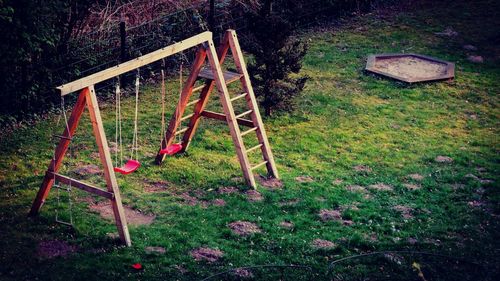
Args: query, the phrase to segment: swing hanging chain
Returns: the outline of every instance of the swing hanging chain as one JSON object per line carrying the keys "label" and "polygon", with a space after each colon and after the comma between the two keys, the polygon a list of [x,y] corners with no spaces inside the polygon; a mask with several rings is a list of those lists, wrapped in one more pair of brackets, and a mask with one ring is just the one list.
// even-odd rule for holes
{"label": "swing hanging chain", "polygon": [[121,102],[121,89],[120,84],[118,79],[116,84],[115,95],[116,104],[115,107],[115,144],[119,150],[120,156],[120,162],[118,162],[118,151],[115,152],[115,166],[121,166],[123,163],[123,153],[122,130],[122,125]]}
{"label": "swing hanging chain", "polygon": [[133,159],[134,153],[134,149],[135,151],[135,158],[137,161],[138,157],[138,106],[139,96],[140,76],[140,72],[138,68],[137,70],[137,74],[135,84],[135,109],[134,126],[134,130],[132,146],[131,155],[131,159]]}

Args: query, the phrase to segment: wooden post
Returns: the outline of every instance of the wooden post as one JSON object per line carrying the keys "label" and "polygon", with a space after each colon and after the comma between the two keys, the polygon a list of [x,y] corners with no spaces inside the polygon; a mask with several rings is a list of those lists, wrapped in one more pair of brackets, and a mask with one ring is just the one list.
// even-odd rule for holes
{"label": "wooden post", "polygon": [[126,23],[123,21],[121,21],[120,24],[120,58],[122,63],[126,61],[127,57],[126,46]]}
{"label": "wooden post", "polygon": [[219,94],[223,108],[233,141],[235,148],[243,173],[248,185],[255,187],[256,186],[255,179],[252,173],[250,164],[247,156],[245,152],[246,150],[241,135],[240,131],[234,111],[234,110],[230,101],[230,97],[228,91],[224,78],[221,66],[219,62],[216,50],[212,40],[208,41],[207,53],[210,66],[214,74],[214,78]]}
{"label": "wooden post", "polygon": [[115,175],[107,141],[95,92],[93,84],[87,88],[86,95],[86,100],[94,133],[99,151],[100,159],[104,169],[104,174],[108,191],[113,193],[114,197],[111,201],[116,224],[120,238],[125,245],[130,246],[131,242],[129,234],[125,215],[121,200],[121,196],[119,190]]}
{"label": "wooden post", "polygon": [[208,22],[210,31],[215,31],[215,0],[209,0],[209,9]]}
{"label": "wooden post", "polygon": [[[55,157],[51,161],[47,171],[57,173],[62,163],[62,161],[70,143],[72,137],[78,125],[78,123],[85,107],[86,97],[88,89],[84,88],[80,93],[77,100],[70,117],[68,121],[68,128],[65,128],[61,138],[58,145],[55,150]],[[30,212],[30,216],[37,215],[40,209],[44,203],[49,193],[54,182],[54,178],[46,174],[43,181],[41,186],[33,203]]]}

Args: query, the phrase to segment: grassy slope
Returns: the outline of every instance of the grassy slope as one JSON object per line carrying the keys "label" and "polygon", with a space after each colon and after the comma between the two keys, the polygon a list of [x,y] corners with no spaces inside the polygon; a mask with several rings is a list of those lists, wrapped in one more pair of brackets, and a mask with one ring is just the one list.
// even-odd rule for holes
{"label": "grassy slope", "polygon": [[[114,232],[114,226],[88,211],[84,202],[75,203],[76,232],[53,223],[57,200],[52,192],[39,219],[32,220],[25,217],[51,153],[50,134],[56,120],[49,120],[19,131],[2,141],[0,168],[1,197],[0,204],[0,278],[10,280],[32,279],[37,276],[42,280],[58,280],[71,275],[73,279],[122,278],[134,280],[174,277],[181,279],[195,279],[226,268],[254,264],[306,264],[325,271],[328,261],[364,251],[391,249],[412,249],[434,251],[485,261],[498,251],[498,225],[492,213],[498,213],[498,102],[500,70],[498,66],[498,39],[494,11],[500,8],[495,1],[482,1],[474,6],[461,3],[393,16],[371,15],[347,22],[340,28],[331,28],[302,35],[311,45],[302,71],[311,77],[297,113],[265,121],[285,187],[278,191],[259,189],[266,198],[263,202],[249,203],[243,195],[219,195],[214,191],[220,186],[244,186],[239,182],[240,172],[226,127],[220,123],[204,121],[187,154],[168,159],[162,167],[154,166],[151,156],[156,150],[159,129],[158,106],[141,107],[141,150],[144,167],[137,173],[119,179],[125,204],[157,216],[155,223],[146,227],[131,227],[133,248],[116,247],[105,233]],[[402,52],[424,53],[457,63],[457,77],[452,83],[437,83],[408,86],[364,74],[362,70],[367,53]],[[172,190],[187,191],[204,190],[203,199],[223,198],[228,204],[224,207],[211,206],[205,209],[180,204],[180,200],[169,192],[153,194],[142,192],[145,179],[170,181]],[[67,173],[80,163],[97,163],[91,154],[95,149],[87,116],[78,128],[75,155],[67,164]],[[35,255],[37,242],[46,239],[60,239],[81,247],[79,252],[64,259],[40,260]],[[345,211],[344,217],[355,221],[353,226],[321,222],[317,215],[320,209],[333,209],[358,202],[360,211]],[[213,264],[194,262],[188,253],[199,245],[221,249],[226,254],[220,262]],[[264,232],[247,238],[235,237],[226,226],[234,220],[248,220],[258,224]],[[392,192],[372,191],[369,199],[346,190],[345,186],[385,183],[395,187]],[[474,44],[487,61],[483,64],[467,63],[463,44]],[[315,251],[309,244],[316,238],[327,239],[339,245],[333,251]],[[424,175],[420,190],[410,192],[402,184],[411,182],[406,176],[413,173]],[[103,109],[108,136],[112,138],[114,130],[113,108],[106,105]],[[158,89],[150,87],[144,91],[143,104],[156,105],[158,100]],[[414,218],[405,219],[392,208],[398,204],[412,207]],[[451,25],[460,35],[455,38],[444,38],[433,35]],[[158,256],[145,254],[145,246],[163,246],[168,254]],[[130,272],[129,265],[134,262],[142,262],[147,269],[140,273]],[[433,159],[439,155],[451,156],[455,161],[450,164],[438,164]],[[475,200],[487,203],[491,211],[470,207],[467,203]],[[283,219],[295,223],[294,231],[284,230],[278,226]],[[353,171],[353,165],[368,165],[373,171],[367,174]],[[314,182],[300,183],[294,179],[302,174],[312,177]],[[473,174],[495,182],[482,184],[466,174]],[[295,206],[281,206],[279,202],[301,198]],[[131,117],[132,98],[124,106]],[[175,265],[181,265],[190,272],[182,275]],[[100,183],[99,177],[90,177],[88,181]],[[415,238],[418,242],[412,246],[407,238]],[[331,183],[337,179],[344,180],[339,186]],[[482,196],[477,192],[481,187],[485,190]],[[465,185],[455,191],[457,184]]]}

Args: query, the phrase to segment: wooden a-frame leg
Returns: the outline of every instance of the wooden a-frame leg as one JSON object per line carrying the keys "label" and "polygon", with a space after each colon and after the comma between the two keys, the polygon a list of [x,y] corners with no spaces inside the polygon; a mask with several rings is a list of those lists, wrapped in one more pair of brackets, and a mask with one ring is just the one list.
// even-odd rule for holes
{"label": "wooden a-frame leg", "polygon": [[105,179],[107,184],[107,190],[115,195],[111,200],[115,221],[121,241],[128,246],[132,245],[127,225],[125,213],[122,205],[120,192],[114,171],[110,153],[103,125],[102,120],[95,93],[94,86],[90,86],[86,92],[86,100],[94,133],[99,151],[100,159],[103,166]]}
{"label": "wooden a-frame leg", "polygon": [[208,58],[212,71],[214,74],[214,78],[219,94],[220,98],[233,141],[243,174],[247,184],[256,189],[256,184],[247,155],[245,152],[245,148],[235,114],[231,103],[230,98],[223,74],[213,42],[211,39],[208,43],[207,52]]}
{"label": "wooden a-frame leg", "polygon": [[[61,138],[55,150],[55,157],[51,161],[47,170],[47,171],[56,173],[59,169],[62,163],[62,161],[70,143],[72,137],[77,127],[83,111],[85,107],[86,96],[88,89],[86,88],[81,91],[79,95],[70,117],[68,121],[68,127],[64,129],[62,136],[65,138]],[[32,216],[37,215],[39,211],[44,203],[51,189],[54,182],[54,178],[50,177],[45,172],[45,176],[41,186],[33,203],[29,215]]]}
{"label": "wooden a-frame leg", "polygon": [[175,112],[170,121],[164,137],[161,142],[160,148],[158,151],[155,161],[158,165],[162,163],[166,156],[165,154],[161,154],[160,150],[170,145],[173,141],[175,137],[175,133],[177,129],[181,122],[180,121],[184,113],[187,104],[192,94],[193,88],[194,85],[207,56],[205,48],[199,47],[194,61],[191,68],[189,77],[188,78],[184,85],[178,105]]}
{"label": "wooden a-frame leg", "polygon": [[[188,126],[188,130],[184,133],[182,141],[182,148],[181,152],[185,152],[188,148],[195,133],[199,124],[201,114],[204,110],[208,102],[211,93],[215,84],[215,80],[208,80],[205,86],[202,90],[200,94],[200,101],[196,105],[194,109],[194,115],[190,119]],[[219,64],[223,63],[226,57],[227,53],[229,49],[229,43],[228,38],[226,32],[221,44],[218,49],[218,56]]]}

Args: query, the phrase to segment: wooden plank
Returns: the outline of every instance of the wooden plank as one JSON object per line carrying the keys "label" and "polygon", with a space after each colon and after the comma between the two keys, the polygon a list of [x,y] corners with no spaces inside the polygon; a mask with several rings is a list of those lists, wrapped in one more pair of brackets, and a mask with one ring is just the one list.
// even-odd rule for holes
{"label": "wooden plank", "polygon": [[[208,118],[224,121],[227,121],[225,115],[220,113],[209,111],[206,110],[201,113],[201,116]],[[254,126],[253,122],[250,120],[241,118],[237,118],[237,120],[238,124],[243,126],[252,127]]]}
{"label": "wooden plank", "polygon": [[[224,71],[223,73],[226,84],[230,84],[231,83],[239,80],[242,76],[242,74],[237,73],[228,71]],[[207,68],[202,68],[204,69],[201,69],[199,76],[201,78],[212,80],[214,79],[214,76],[211,70]]]}
{"label": "wooden plank", "polygon": [[250,109],[254,109],[251,115],[252,120],[259,129],[257,132],[258,142],[264,145],[261,148],[264,158],[267,161],[266,166],[269,174],[275,178],[279,179],[279,175],[275,163],[274,158],[269,143],[262,119],[259,111],[258,106],[250,79],[237,36],[235,30],[229,30],[225,32],[228,33],[229,42],[234,59],[238,72],[243,74],[241,80],[244,90],[248,94],[245,98]]}
{"label": "wooden plank", "polygon": [[53,178],[54,178],[58,181],[71,186],[96,195],[109,199],[113,199],[114,198],[114,194],[110,192],[101,189],[75,179],[59,174],[53,172],[47,171],[46,176]]}
{"label": "wooden plank", "polygon": [[[181,93],[180,101],[179,101],[175,112],[172,117],[170,121],[164,137],[162,141],[155,160],[156,164],[161,164],[165,158],[167,154],[160,154],[161,149],[169,146],[173,141],[175,137],[177,129],[181,122],[180,121],[183,115],[192,94],[194,85],[195,85],[199,72],[206,59],[206,51],[204,47],[199,47],[194,61],[191,68],[189,77],[185,83]],[[211,41],[211,37],[209,40]]]}
{"label": "wooden plank", "polygon": [[[60,138],[59,142],[55,150],[55,157],[51,161],[47,170],[48,171],[57,172],[62,164],[62,161],[70,143],[71,139],[75,132],[82,114],[85,107],[87,89],[83,89],[80,93],[68,121],[68,128],[65,128],[63,134],[64,138]],[[33,216],[37,214],[44,203],[47,197],[54,182],[52,178],[46,175],[37,194],[36,198],[35,198],[30,211],[30,216]]]}
{"label": "wooden plank", "polygon": [[75,91],[77,91],[104,81],[141,67],[187,49],[191,48],[212,39],[212,32],[207,31],[197,35],[145,55],[99,72],[91,75],[57,87],[60,91],[62,96],[66,95]]}
{"label": "wooden plank", "polygon": [[252,173],[250,164],[245,151],[246,151],[240,132],[236,117],[234,113],[234,110],[230,101],[231,97],[229,95],[217,54],[213,42],[209,40],[207,53],[210,66],[215,75],[214,80],[217,86],[220,98],[233,141],[235,145],[235,148],[242,171],[247,184],[254,188],[256,187],[255,179]]}
{"label": "wooden plank", "polygon": [[115,195],[111,200],[111,202],[116,224],[120,238],[125,245],[131,246],[131,242],[124,210],[122,205],[120,192],[114,171],[108,145],[96,96],[93,84],[87,88],[86,95],[86,100],[94,133],[98,147],[100,159],[103,166],[104,174],[107,185],[107,190]]}
{"label": "wooden plank", "polygon": [[[205,86],[201,91],[199,101],[196,105],[194,109],[194,114],[190,121],[188,125],[188,129],[184,135],[182,141],[183,146],[181,152],[185,152],[188,148],[195,133],[198,127],[201,115],[205,108],[208,102],[211,93],[215,84],[214,80],[207,80]],[[218,49],[218,59],[221,65],[224,61],[226,56],[229,49],[229,43],[225,34],[222,42]],[[225,121],[225,115],[223,119]]]}

